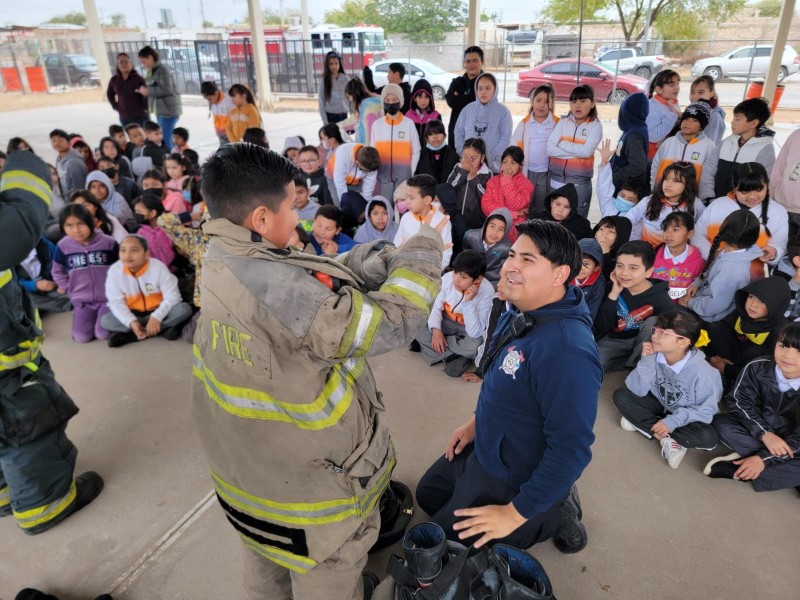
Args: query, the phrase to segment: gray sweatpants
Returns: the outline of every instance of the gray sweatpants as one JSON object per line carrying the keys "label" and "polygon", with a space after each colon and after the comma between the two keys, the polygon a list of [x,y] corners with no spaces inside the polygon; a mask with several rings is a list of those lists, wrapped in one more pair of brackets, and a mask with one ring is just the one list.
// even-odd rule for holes
{"label": "gray sweatpants", "polygon": [[442,322],[442,329],[447,345],[443,354],[438,353],[432,349],[432,334],[427,324],[422,327],[416,339],[420,345],[422,354],[428,364],[432,365],[442,361],[454,354],[473,359],[476,355],[483,341],[483,337],[475,338],[467,336],[465,326],[446,318]]}
{"label": "gray sweatpants", "polygon": [[652,330],[656,320],[655,316],[647,318],[642,324],[636,337],[623,339],[606,336],[597,341],[597,345],[601,362],[605,372],[621,371],[634,368],[640,359],[644,342],[650,341]]}

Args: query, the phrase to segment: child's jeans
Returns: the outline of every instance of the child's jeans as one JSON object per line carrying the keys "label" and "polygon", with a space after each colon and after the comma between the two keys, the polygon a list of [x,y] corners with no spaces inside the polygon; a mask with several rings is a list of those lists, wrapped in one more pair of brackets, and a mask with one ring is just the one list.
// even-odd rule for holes
{"label": "child's jeans", "polygon": [[427,324],[422,327],[416,339],[420,345],[422,355],[428,364],[432,365],[442,361],[454,354],[467,358],[474,359],[483,341],[483,337],[475,338],[467,336],[465,327],[445,317],[442,321],[442,329],[447,345],[443,353],[437,353],[432,347],[432,333]]}
{"label": "child's jeans", "polygon": [[[161,321],[161,330],[179,325],[192,318],[192,310],[189,304],[181,302],[170,310],[166,317]],[[126,333],[131,331],[130,325],[122,323],[110,312],[103,316],[103,326],[110,331]],[[141,325],[145,327],[152,313],[134,313]]]}
{"label": "child's jeans", "polygon": [[[612,401],[623,417],[648,437],[652,437],[651,427],[668,415],[662,404],[653,394],[649,393],[644,397],[636,395],[625,387],[617,389],[613,394]],[[698,422],[693,422],[677,428],[670,432],[670,436],[684,448],[697,448],[711,451],[718,444],[718,437],[713,427],[709,424]]]}
{"label": "child's jeans", "polygon": [[106,302],[73,302],[74,311],[72,332],[72,336],[75,341],[79,343],[87,343],[96,338],[102,340],[108,339],[110,334],[108,329],[102,325],[102,321],[109,312]]}
{"label": "child's jeans", "polygon": [[638,335],[632,338],[615,338],[607,335],[597,341],[597,345],[601,362],[605,373],[626,370],[633,370],[641,357],[643,343],[651,340],[651,332],[656,320],[655,316],[647,318],[640,328]]}

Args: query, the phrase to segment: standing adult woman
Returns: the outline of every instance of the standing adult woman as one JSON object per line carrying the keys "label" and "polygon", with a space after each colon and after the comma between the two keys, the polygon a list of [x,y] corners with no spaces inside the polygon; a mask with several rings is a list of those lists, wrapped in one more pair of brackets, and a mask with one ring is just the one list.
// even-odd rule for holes
{"label": "standing adult woman", "polygon": [[173,148],[172,133],[182,113],[181,98],[177,90],[174,77],[169,68],[158,61],[160,57],[158,51],[148,45],[139,50],[138,56],[143,67],[147,70],[145,79],[146,85],[139,88],[139,93],[148,97],[150,112],[155,114],[159,125],[162,130],[164,143],[170,152]]}
{"label": "standing adult woman", "polygon": [[127,53],[118,53],[117,58],[117,69],[116,73],[109,82],[107,92],[107,97],[113,109],[119,113],[120,123],[123,127],[134,122],[142,126],[148,118],[147,97],[139,91],[146,83],[139,73],[135,71],[132,61]]}
{"label": "standing adult woman", "polygon": [[323,124],[337,123],[346,119],[350,107],[344,91],[350,77],[345,74],[341,57],[335,52],[327,52],[325,59],[323,74],[319,89],[319,111]]}

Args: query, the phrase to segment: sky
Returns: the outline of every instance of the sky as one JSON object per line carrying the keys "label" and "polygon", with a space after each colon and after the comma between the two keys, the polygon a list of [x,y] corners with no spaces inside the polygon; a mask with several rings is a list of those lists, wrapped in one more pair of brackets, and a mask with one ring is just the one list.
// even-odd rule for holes
{"label": "sky", "polygon": [[[201,0],[108,0],[96,0],[99,15],[107,19],[112,14],[120,12],[126,14],[128,26],[145,27],[142,5],[147,13],[148,26],[153,27],[160,18],[160,8],[171,8],[176,27],[201,27]],[[23,2],[4,1],[0,17],[0,25],[37,25],[56,15],[63,14],[74,10],[83,11],[83,0],[27,0]],[[498,13],[504,21],[526,22],[535,20],[537,12],[544,4],[544,0],[530,0],[524,3],[517,0],[484,0],[481,5],[483,12]],[[247,0],[202,0],[206,18],[216,24],[232,24],[234,19],[240,20],[247,12]],[[341,0],[307,0],[312,23],[322,21],[325,11],[340,7]],[[300,0],[283,0],[284,10],[300,8]],[[262,7],[276,7],[279,0],[261,1]]]}

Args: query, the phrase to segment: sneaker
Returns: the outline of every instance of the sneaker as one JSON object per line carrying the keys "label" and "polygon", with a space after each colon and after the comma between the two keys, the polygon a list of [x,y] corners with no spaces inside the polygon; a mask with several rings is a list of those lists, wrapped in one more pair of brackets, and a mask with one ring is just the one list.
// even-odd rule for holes
{"label": "sneaker", "polygon": [[453,354],[445,359],[444,373],[451,377],[459,377],[474,363],[473,359]]}
{"label": "sneaker", "polygon": [[24,529],[25,533],[31,535],[35,535],[44,532],[58,524],[72,514],[80,510],[92,502],[102,491],[104,484],[103,480],[100,475],[92,471],[88,471],[75,478],[76,488],[76,497],[72,505],[56,518],[52,520],[30,529]]}
{"label": "sneaker", "polygon": [[421,352],[421,347],[418,341],[416,339],[411,341],[408,348],[409,351],[417,353]]}
{"label": "sneaker", "polygon": [[174,326],[172,327],[168,327],[162,330],[161,334],[166,340],[171,341],[175,341],[181,337],[181,326]]}
{"label": "sneaker", "polygon": [[125,345],[131,343],[139,341],[136,334],[132,332],[118,332],[112,333],[108,340],[108,348],[117,348]]}
{"label": "sneaker", "polygon": [[635,432],[639,430],[628,420],[623,416],[624,417],[621,417],[620,425],[623,430],[630,432]]}
{"label": "sneaker", "polygon": [[661,439],[662,457],[666,459],[669,465],[673,469],[677,469],[684,457],[688,449],[679,444],[672,438],[669,435]]}
{"label": "sneaker", "polygon": [[362,574],[362,579],[364,591],[364,600],[371,600],[375,589],[379,585],[380,581],[377,575],[370,571],[364,571]]}
{"label": "sneaker", "polygon": [[1,507],[0,508],[0,518],[11,515],[13,511],[12,512],[12,508],[10,504],[7,504]]}
{"label": "sneaker", "polygon": [[[738,453],[734,452],[733,453],[710,460],[703,469],[703,474],[707,476],[716,478],[725,477],[720,473],[726,473],[728,469],[722,469],[722,467],[717,467],[717,465],[724,464],[728,464],[734,467],[734,472],[739,469],[737,465],[733,465],[732,461],[742,458]],[[716,467],[717,476],[712,474],[715,470]]]}

